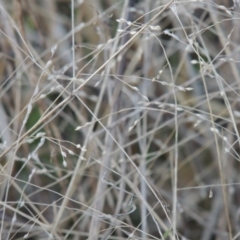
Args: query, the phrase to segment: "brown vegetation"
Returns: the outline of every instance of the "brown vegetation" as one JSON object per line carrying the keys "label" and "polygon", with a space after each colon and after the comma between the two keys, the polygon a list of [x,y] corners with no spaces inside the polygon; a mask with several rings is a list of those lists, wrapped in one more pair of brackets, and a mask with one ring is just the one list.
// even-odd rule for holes
{"label": "brown vegetation", "polygon": [[0,137],[1,141],[0,158],[0,193],[1,239],[122,239],[167,239],[236,240],[240,238],[239,158],[239,119],[240,115],[239,92],[240,75],[239,60],[240,45],[239,0],[218,0],[209,1],[139,0],[3,0],[0,4],[0,48],[1,52],[0,65]]}

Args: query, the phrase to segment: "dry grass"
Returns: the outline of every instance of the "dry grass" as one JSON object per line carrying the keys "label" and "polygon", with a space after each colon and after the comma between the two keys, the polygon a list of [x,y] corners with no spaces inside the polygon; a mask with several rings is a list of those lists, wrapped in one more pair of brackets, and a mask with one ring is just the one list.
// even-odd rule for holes
{"label": "dry grass", "polygon": [[165,0],[87,0],[83,1],[65,0],[3,0],[0,4],[0,48],[1,52],[0,65],[0,137],[1,141],[0,158],[0,191],[1,239],[29,239],[33,240],[54,239],[103,239],[166,239],[235,240],[240,239],[240,231],[239,122],[240,113],[239,94],[240,29],[239,16],[240,4],[238,0],[187,1]]}

